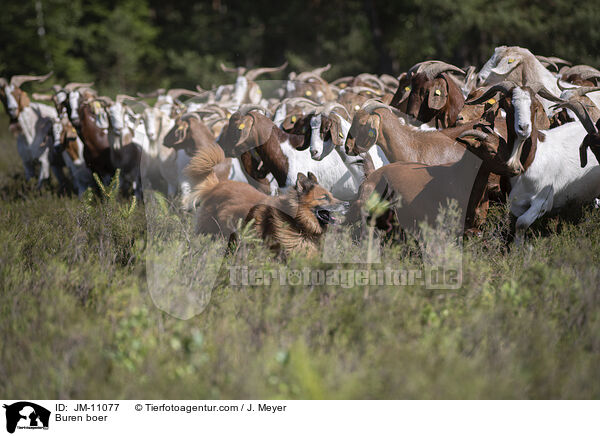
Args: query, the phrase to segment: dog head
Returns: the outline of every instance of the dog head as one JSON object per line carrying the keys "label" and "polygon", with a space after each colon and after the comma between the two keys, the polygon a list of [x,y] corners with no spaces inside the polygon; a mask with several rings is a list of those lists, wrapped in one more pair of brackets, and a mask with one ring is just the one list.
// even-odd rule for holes
{"label": "dog head", "polygon": [[326,189],[319,185],[316,176],[309,171],[307,177],[302,173],[298,173],[295,189],[298,195],[299,214],[307,215],[311,214],[311,221],[318,223],[319,227],[324,228],[329,224],[335,224],[339,221],[335,216],[336,213],[345,213],[348,207],[348,203],[338,200]]}

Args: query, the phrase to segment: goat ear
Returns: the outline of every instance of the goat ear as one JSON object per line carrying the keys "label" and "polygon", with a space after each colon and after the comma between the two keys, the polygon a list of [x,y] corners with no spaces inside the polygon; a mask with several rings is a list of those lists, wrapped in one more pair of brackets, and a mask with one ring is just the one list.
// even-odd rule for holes
{"label": "goat ear", "polygon": [[498,75],[506,75],[512,71],[516,67],[520,64],[522,58],[514,57],[506,56],[498,63],[499,64],[490,71]]}
{"label": "goat ear", "polygon": [[375,114],[369,116],[366,126],[368,129],[365,133],[367,138],[364,138],[365,142],[365,148],[368,149],[376,143],[378,135],[380,124],[380,117]]}
{"label": "goat ear", "polygon": [[288,131],[286,130],[290,130],[293,128],[300,117],[295,113],[294,113],[287,115],[282,124],[282,129]]}
{"label": "goat ear", "polygon": [[189,128],[189,123],[183,120],[179,120],[172,130],[172,133],[167,135],[163,141],[165,146],[170,147],[174,147],[174,146],[182,143],[185,139],[187,135],[187,132]]}
{"label": "goat ear", "polygon": [[238,129],[241,133],[239,138],[235,145],[238,146],[243,143],[248,139],[254,124],[254,119],[251,115],[247,115],[243,117],[237,122],[235,122],[234,128]]}
{"label": "goat ear", "polygon": [[546,130],[550,128],[550,120],[547,115],[542,104],[536,99],[533,99],[534,120],[535,126],[538,130]]}
{"label": "goat ear", "polygon": [[445,106],[448,98],[448,86],[446,82],[443,78],[436,78],[433,82],[429,89],[428,104],[429,108],[434,110],[438,110]]}
{"label": "goat ear", "polygon": [[344,145],[344,140],[343,133],[340,127],[342,123],[332,120],[330,126],[330,133],[332,142],[336,147],[340,147]]}

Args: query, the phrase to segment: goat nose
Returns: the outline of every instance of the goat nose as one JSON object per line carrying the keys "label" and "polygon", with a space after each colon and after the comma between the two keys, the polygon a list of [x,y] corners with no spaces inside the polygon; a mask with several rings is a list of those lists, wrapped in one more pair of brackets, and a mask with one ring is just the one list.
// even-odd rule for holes
{"label": "goat nose", "polygon": [[528,130],[528,125],[526,124],[519,124],[518,126],[520,131],[524,132]]}

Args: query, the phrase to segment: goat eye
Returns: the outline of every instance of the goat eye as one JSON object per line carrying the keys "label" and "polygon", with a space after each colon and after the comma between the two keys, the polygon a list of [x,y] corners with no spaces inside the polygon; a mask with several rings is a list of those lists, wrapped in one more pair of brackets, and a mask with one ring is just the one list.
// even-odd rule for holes
{"label": "goat eye", "polygon": [[496,103],[496,100],[494,98],[490,98],[486,103],[488,103],[492,105]]}
{"label": "goat eye", "polygon": [[343,138],[343,133],[341,132],[339,132],[338,135],[340,138]]}
{"label": "goat eye", "polygon": [[312,95],[312,91],[308,90],[305,92],[306,97],[307,96],[311,96]]}
{"label": "goat eye", "polygon": [[513,58],[509,58],[508,61],[508,63],[512,63],[516,60]]}
{"label": "goat eye", "polygon": [[411,87],[407,86],[404,88],[405,92],[407,92],[411,90]]}

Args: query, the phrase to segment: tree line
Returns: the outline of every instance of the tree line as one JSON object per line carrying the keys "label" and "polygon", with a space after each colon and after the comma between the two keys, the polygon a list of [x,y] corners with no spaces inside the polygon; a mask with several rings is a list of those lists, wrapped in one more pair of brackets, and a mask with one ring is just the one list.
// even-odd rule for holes
{"label": "tree line", "polygon": [[7,77],[16,74],[39,74],[53,69],[55,82],[94,80],[97,88],[105,92],[147,90],[159,87],[193,87],[198,84],[205,88],[233,81],[231,75],[222,72],[218,65],[275,66],[287,60],[291,70],[299,71],[330,63],[334,66],[324,77],[331,78],[363,72],[399,74],[417,62],[428,59],[440,59],[459,66],[483,64],[497,45],[519,45],[545,56],[557,56],[598,67],[600,63],[600,27],[597,20],[600,0],[593,0],[576,4],[566,0],[463,0],[456,2],[441,0],[337,0],[273,1],[211,0],[192,2],[181,0],[110,0],[93,2],[82,0],[29,0],[22,2],[5,2],[0,19],[0,76]]}

